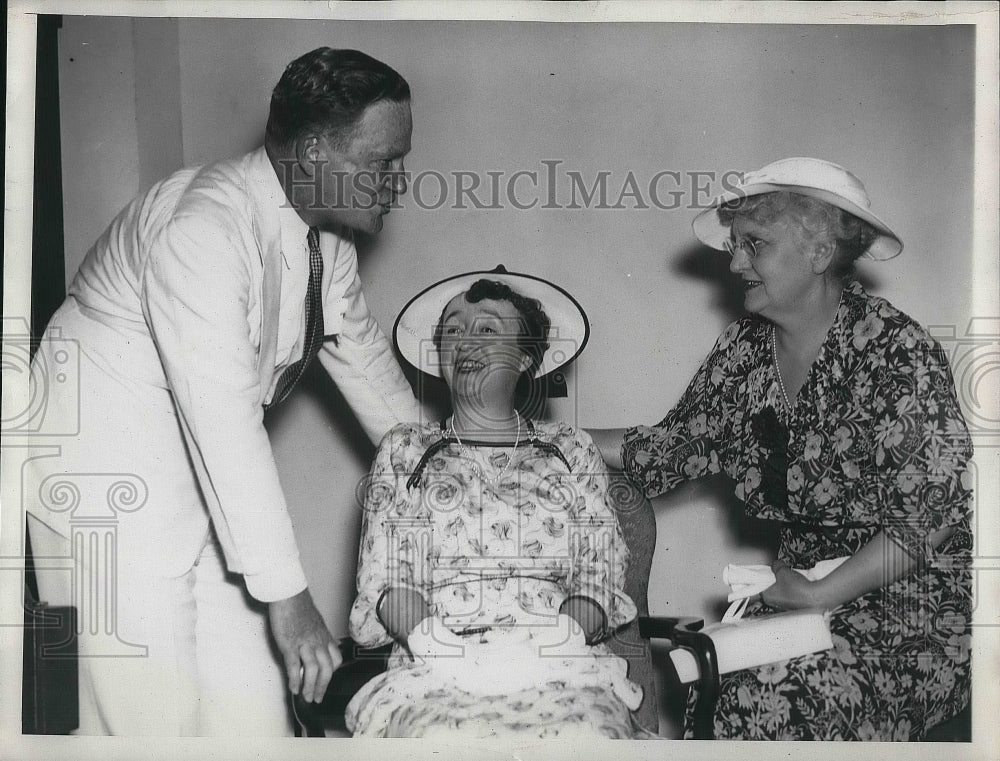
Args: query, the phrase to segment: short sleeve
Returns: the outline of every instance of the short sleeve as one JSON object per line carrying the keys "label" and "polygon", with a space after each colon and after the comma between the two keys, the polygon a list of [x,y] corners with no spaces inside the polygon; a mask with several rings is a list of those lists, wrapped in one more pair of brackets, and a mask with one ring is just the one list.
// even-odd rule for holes
{"label": "short sleeve", "polygon": [[624,591],[629,558],[629,552],[616,516],[608,497],[609,480],[605,464],[589,435],[582,431],[575,431],[576,445],[568,458],[578,486],[575,503],[572,510],[574,526],[570,539],[570,575],[568,581],[568,594],[583,595],[597,601],[606,613],[611,629],[617,628],[632,620],[637,614],[636,606]]}
{"label": "short sleeve", "polygon": [[417,554],[422,548],[422,542],[414,541],[399,529],[409,511],[409,494],[406,486],[407,468],[403,455],[412,427],[398,426],[389,431],[381,442],[364,488],[363,513],[357,576],[357,594],[350,613],[349,630],[352,638],[361,646],[374,647],[389,643],[392,639],[376,615],[376,606],[384,591],[393,586],[417,588],[414,569],[420,567],[421,562]]}
{"label": "short sleeve", "polygon": [[881,508],[883,528],[890,537],[915,557],[923,559],[930,555],[929,535],[943,527],[956,526],[967,520],[971,497],[968,466],[972,453],[971,440],[956,396],[953,378],[944,353],[935,340],[910,326],[904,326],[898,339],[889,343],[882,365],[874,374],[873,458],[879,476],[876,497]]}

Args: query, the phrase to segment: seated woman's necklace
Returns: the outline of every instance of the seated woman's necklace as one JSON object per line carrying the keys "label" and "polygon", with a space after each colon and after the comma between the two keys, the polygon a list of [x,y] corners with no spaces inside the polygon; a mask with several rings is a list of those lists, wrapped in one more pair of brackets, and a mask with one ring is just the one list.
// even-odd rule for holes
{"label": "seated woman's necklace", "polygon": [[488,479],[479,464],[475,461],[469,448],[463,443],[454,426],[454,417],[450,428],[450,433],[458,444],[460,449],[470,460],[478,472],[481,479],[486,482],[492,484],[496,484],[507,474],[513,461],[513,458],[520,443],[521,429],[521,420],[518,412],[515,409],[515,414],[517,422],[517,430],[515,442],[507,459],[507,461],[500,473],[496,476]]}

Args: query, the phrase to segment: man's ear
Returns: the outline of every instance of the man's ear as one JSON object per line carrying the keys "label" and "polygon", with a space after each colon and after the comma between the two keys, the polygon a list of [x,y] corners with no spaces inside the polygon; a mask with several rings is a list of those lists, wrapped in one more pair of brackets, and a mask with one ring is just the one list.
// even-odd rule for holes
{"label": "man's ear", "polygon": [[312,134],[307,134],[295,140],[296,161],[300,168],[307,176],[312,177],[316,171],[316,167],[323,158],[322,151],[322,145],[319,136]]}

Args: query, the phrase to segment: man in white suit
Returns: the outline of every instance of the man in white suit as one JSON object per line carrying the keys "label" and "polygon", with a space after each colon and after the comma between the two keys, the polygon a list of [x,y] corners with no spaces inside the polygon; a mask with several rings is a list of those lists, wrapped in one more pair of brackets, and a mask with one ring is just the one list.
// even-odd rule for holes
{"label": "man in white suit", "polygon": [[[419,406],[362,294],[351,230],[378,233],[396,195],[406,191],[402,167],[412,132],[408,83],[390,67],[357,51],[320,48],[290,63],[273,92],[264,146],[236,160],[180,171],[157,184],[123,210],[86,256],[64,302],[49,324],[51,337],[36,353],[32,376],[46,400],[46,425],[79,433],[42,442],[59,445],[58,455],[31,459],[24,468],[24,493],[42,600],[77,606],[81,614],[80,734],[289,734],[287,690],[318,701],[341,657],[310,596],[263,419],[265,409],[281,401],[314,355],[319,357],[374,443],[396,422],[419,419]],[[78,400],[56,377],[68,341],[79,348]],[[104,509],[104,540],[94,542],[95,509]],[[70,556],[74,571],[47,570]]]}

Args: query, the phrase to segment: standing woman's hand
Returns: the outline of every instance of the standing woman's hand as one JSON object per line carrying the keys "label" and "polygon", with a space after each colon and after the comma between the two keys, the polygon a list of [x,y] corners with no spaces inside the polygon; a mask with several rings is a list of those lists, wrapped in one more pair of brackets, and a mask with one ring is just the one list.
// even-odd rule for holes
{"label": "standing woman's hand", "polygon": [[823,607],[823,602],[817,597],[815,584],[800,573],[790,568],[787,564],[780,560],[775,560],[771,567],[776,579],[774,584],[761,592],[761,599],[770,607],[781,610],[791,610],[816,607]]}

